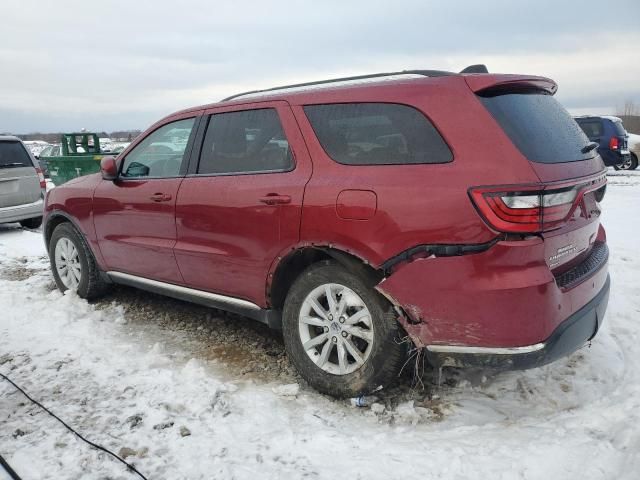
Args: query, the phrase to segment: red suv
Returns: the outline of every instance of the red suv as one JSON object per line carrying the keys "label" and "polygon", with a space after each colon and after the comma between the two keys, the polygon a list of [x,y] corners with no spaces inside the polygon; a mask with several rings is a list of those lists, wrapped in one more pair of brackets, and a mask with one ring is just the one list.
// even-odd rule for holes
{"label": "red suv", "polygon": [[304,378],[318,390],[337,396],[354,396],[391,383],[406,357],[408,340],[424,352],[434,367],[476,365],[525,369],[545,364],[574,351],[594,336],[603,320],[609,294],[608,251],[599,216],[606,183],[604,163],[577,124],[553,97],[557,84],[543,77],[486,73],[481,67],[457,73],[434,71],[410,71],[309,83],[237,95],[221,102],[180,111],[157,122],[116,158],[104,158],[100,173],[75,179],[49,192],[46,203],[44,234],[57,286],[89,299],[102,293],[110,283],[125,284],[241,314],[282,329],[287,353]]}

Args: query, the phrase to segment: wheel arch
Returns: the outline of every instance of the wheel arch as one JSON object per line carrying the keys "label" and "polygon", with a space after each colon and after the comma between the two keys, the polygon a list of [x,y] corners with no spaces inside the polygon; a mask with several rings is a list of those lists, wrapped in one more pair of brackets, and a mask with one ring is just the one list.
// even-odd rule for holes
{"label": "wheel arch", "polygon": [[80,226],[80,222],[72,216],[65,212],[60,210],[54,210],[45,216],[45,221],[43,225],[43,235],[46,249],[49,250],[49,242],[54,231],[57,226],[63,223],[70,223],[82,237],[100,268],[105,264],[98,246],[95,242],[90,239]]}
{"label": "wheel arch", "polygon": [[46,218],[46,222],[43,227],[43,234],[45,243],[48,248],[53,232],[57,226],[65,222],[70,223],[78,230],[78,226],[77,225],[70,216],[62,212],[56,211],[49,214]]}
{"label": "wheel arch", "polygon": [[333,260],[361,278],[365,283],[373,288],[384,278],[383,272],[373,267],[364,259],[353,253],[334,246],[313,244],[294,248],[285,255],[278,258],[272,267],[267,282],[266,295],[267,303],[274,309],[281,310],[289,290],[296,278],[309,266],[323,260]]}

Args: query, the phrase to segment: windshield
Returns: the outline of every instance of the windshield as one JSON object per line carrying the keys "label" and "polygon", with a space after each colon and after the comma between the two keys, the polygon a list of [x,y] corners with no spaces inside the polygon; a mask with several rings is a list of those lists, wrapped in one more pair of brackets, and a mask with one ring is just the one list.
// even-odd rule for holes
{"label": "windshield", "polygon": [[0,143],[0,168],[21,167],[27,167],[32,166],[31,160],[27,152],[21,143],[17,141],[4,141]]}
{"label": "windshield", "polygon": [[584,154],[582,150],[589,142],[587,136],[566,110],[552,96],[539,91],[525,92],[480,96],[480,100],[493,116],[505,132],[522,153],[526,157],[531,161],[543,163],[558,163],[585,160],[592,158],[597,154],[594,149]]}

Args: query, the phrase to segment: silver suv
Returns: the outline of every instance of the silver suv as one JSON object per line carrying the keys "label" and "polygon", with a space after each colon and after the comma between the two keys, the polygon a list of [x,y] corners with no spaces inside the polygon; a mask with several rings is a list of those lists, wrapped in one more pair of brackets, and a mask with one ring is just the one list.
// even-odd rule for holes
{"label": "silver suv", "polygon": [[46,188],[45,180],[37,162],[29,152],[19,138],[11,136],[0,136],[0,223],[18,222],[25,228],[38,228],[42,222],[43,204]]}

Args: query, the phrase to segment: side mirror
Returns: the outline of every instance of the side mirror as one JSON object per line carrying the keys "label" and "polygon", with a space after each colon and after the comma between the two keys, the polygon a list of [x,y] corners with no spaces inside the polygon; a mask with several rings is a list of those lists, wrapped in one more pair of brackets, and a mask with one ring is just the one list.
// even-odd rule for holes
{"label": "side mirror", "polygon": [[103,179],[106,180],[112,181],[116,179],[118,174],[117,163],[116,165],[115,157],[111,156],[107,156],[101,159],[100,165],[100,169]]}

